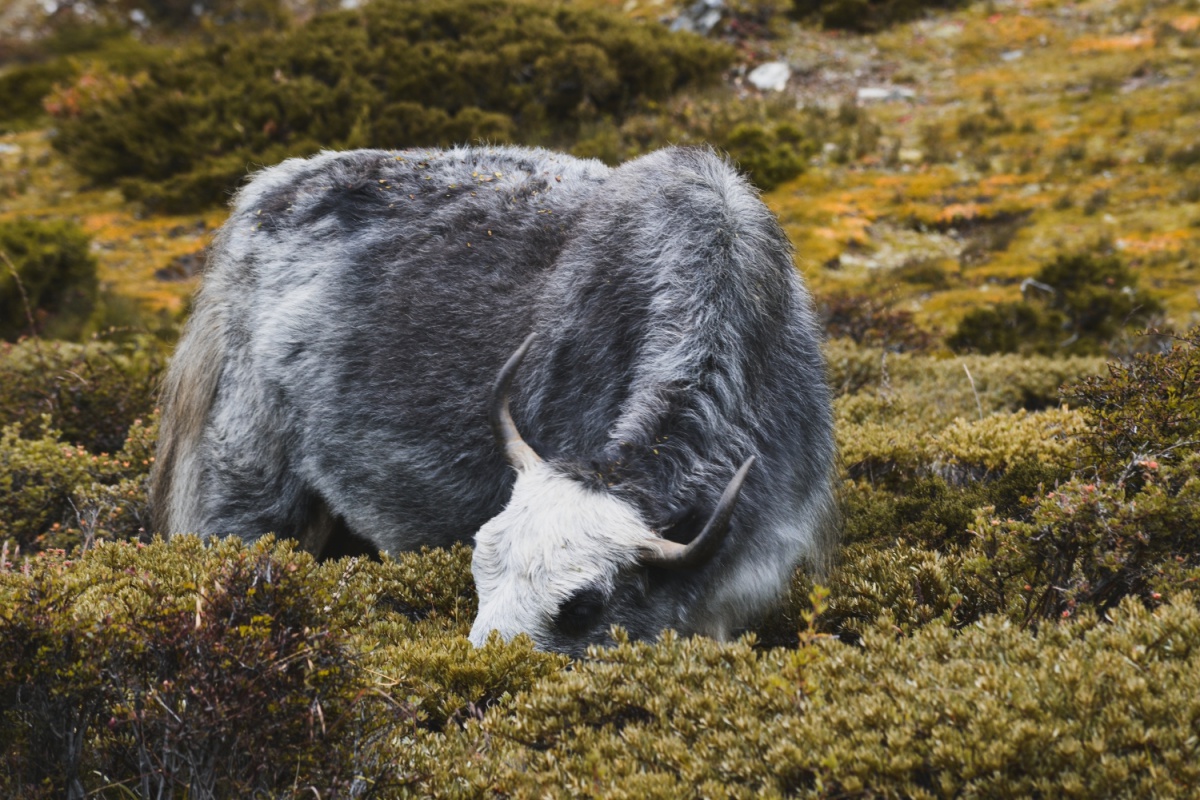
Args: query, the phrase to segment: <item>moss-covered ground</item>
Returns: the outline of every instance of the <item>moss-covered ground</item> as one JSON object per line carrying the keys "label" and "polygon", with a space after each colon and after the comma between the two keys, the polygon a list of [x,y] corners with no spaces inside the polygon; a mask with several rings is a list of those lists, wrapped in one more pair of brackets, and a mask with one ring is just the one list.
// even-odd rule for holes
{"label": "moss-covered ground", "polygon": [[925,326],[948,331],[971,307],[1021,297],[1020,283],[1060,251],[1112,249],[1126,257],[1146,286],[1162,294],[1174,324],[1188,326],[1197,312],[1194,271],[1200,261],[1200,199],[1192,156],[1200,124],[1196,77],[1197,9],[1190,3],[1096,2],[982,3],[866,38],[805,31],[788,43],[787,54],[810,65],[817,86],[798,90],[804,102],[837,104],[857,86],[888,86],[911,90],[913,97],[869,104],[865,109],[880,131],[878,147],[845,163],[836,141],[825,144],[826,158],[799,179],[767,195],[797,246],[799,266],[818,293],[842,290],[888,293]]}

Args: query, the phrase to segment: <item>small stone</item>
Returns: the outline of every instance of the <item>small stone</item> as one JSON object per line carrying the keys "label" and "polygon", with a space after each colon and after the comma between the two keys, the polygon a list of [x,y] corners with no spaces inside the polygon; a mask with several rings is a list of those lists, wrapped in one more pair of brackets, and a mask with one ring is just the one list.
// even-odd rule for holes
{"label": "small stone", "polygon": [[858,89],[856,95],[858,102],[863,103],[868,102],[911,101],[916,98],[916,92],[911,89],[904,87],[885,86],[887,87],[863,87]]}
{"label": "small stone", "polygon": [[749,73],[747,79],[754,87],[761,91],[783,91],[790,77],[791,69],[786,62],[776,61],[762,64]]}

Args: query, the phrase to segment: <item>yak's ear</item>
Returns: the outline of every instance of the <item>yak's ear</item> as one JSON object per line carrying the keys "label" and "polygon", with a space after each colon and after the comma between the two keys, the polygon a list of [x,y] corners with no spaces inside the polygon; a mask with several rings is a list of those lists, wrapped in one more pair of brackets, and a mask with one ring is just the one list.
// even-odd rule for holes
{"label": "yak's ear", "polygon": [[665,525],[661,528],[659,535],[666,540],[682,544],[687,544],[694,540],[703,529],[705,523],[711,512],[693,505],[680,509],[674,513]]}
{"label": "yak's ear", "polygon": [[716,507],[705,523],[703,530],[690,542],[683,544],[662,538],[646,542],[642,549],[641,562],[645,565],[680,570],[692,570],[703,566],[718,552],[730,530],[732,518],[745,480],[756,460],[756,456],[749,456],[727,485]]}

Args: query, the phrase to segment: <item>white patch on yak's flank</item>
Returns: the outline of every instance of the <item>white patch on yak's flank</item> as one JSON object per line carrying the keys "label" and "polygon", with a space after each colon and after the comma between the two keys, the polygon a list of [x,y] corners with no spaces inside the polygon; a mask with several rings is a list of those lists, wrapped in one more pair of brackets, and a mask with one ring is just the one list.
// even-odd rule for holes
{"label": "white patch on yak's flank", "polygon": [[481,527],[476,535],[472,568],[479,597],[479,611],[469,636],[473,644],[481,647],[494,629],[507,641],[522,632],[541,645],[561,604],[581,588],[594,587],[609,592],[619,569],[638,561],[639,546],[655,537],[634,509],[618,499],[586,487],[542,462],[519,472],[510,501],[502,512]]}

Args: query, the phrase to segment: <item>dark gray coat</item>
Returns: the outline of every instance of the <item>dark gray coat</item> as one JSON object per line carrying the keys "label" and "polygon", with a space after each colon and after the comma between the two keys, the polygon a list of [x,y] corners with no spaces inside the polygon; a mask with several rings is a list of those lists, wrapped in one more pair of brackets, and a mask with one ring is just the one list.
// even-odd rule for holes
{"label": "dark gray coat", "polygon": [[[232,215],[217,238],[195,309],[168,375],[153,500],[160,531],[295,536],[315,551],[347,530],[390,552],[471,540],[485,523],[554,504],[574,490],[555,490],[557,480],[630,508],[646,535],[685,543],[702,528],[738,465],[756,456],[720,550],[701,566],[681,572],[646,566],[630,553],[639,534],[595,534],[607,543],[567,570],[585,577],[558,580],[556,556],[515,554],[513,537],[541,537],[546,526],[590,525],[554,516],[492,525],[499,546],[476,549],[482,618],[507,636],[524,630],[545,646],[572,651],[603,638],[611,621],[650,637],[666,626],[724,636],[777,595],[799,561],[823,565],[832,547],[828,523],[834,453],[830,401],[811,303],[793,266],[787,240],[752,188],[719,157],[704,149],[665,149],[615,168],[542,150],[482,148],[328,153],[263,170],[239,195]],[[531,332],[537,334],[512,383],[511,405],[516,427],[550,469],[522,495],[487,422],[492,384],[505,361]],[[558,618],[578,605],[583,591],[593,618],[583,633]],[[506,612],[523,593],[546,595],[519,614]],[[587,551],[562,530],[565,550]]]}

